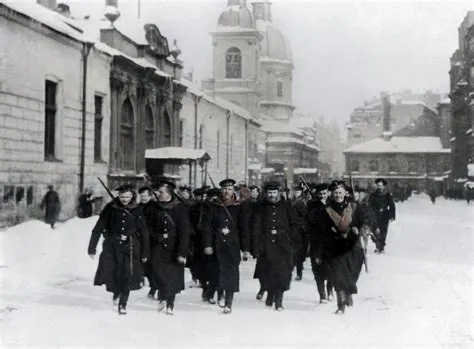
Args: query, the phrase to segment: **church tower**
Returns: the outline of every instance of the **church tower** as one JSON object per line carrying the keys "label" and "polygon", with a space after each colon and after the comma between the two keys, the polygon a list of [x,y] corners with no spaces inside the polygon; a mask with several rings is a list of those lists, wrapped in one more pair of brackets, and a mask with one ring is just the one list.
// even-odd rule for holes
{"label": "church tower", "polygon": [[292,88],[294,64],[290,45],[283,33],[274,26],[272,17],[271,4],[270,0],[260,0],[252,3],[254,16],[257,30],[263,35],[260,54],[260,104],[261,112],[276,120],[288,120],[292,117],[295,107],[292,102]]}
{"label": "church tower", "polygon": [[248,5],[246,0],[228,0],[227,8],[223,11],[219,17],[216,31],[211,33],[213,49],[213,78],[203,81],[202,85],[205,92],[221,97],[234,103],[249,111],[253,115],[258,115],[259,111],[258,84],[260,76],[260,49],[263,36],[257,29],[254,16]]}

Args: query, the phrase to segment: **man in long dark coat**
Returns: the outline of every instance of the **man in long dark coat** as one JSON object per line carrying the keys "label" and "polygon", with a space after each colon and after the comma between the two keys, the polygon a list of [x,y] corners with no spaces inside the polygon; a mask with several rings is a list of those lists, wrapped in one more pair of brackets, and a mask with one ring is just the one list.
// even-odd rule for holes
{"label": "man in long dark coat", "polygon": [[188,259],[193,259],[190,263],[190,271],[193,276],[200,284],[203,289],[202,292],[202,297],[203,301],[207,301],[207,292],[206,294],[207,280],[205,270],[206,257],[204,253],[204,248],[202,245],[202,228],[207,207],[206,197],[206,193],[209,187],[205,186],[206,187],[196,188],[193,193],[195,199],[193,204],[189,210],[189,214],[192,231],[190,242],[192,255]]}
{"label": "man in long dark coat", "polygon": [[364,221],[361,210],[358,210],[356,203],[350,201],[347,196],[347,187],[343,181],[335,181],[330,185],[331,199],[321,213],[320,223],[323,236],[322,238],[323,244],[321,248],[327,253],[337,297],[337,304],[338,308],[335,314],[343,314],[346,306],[352,306],[353,302],[352,295],[358,293],[357,283],[365,256],[359,237],[359,232]]}
{"label": "man in long dark coat", "polygon": [[[138,193],[140,197],[140,201],[139,205],[143,212],[144,216],[150,236],[150,243],[152,246],[155,242],[151,236],[151,232],[155,229],[154,224],[155,223],[154,216],[156,208],[155,206],[155,202],[153,199],[153,195],[152,190],[149,186],[144,186],[138,189]],[[144,264],[144,270],[145,276],[148,280],[150,288],[148,295],[149,298],[154,298],[157,290],[156,283],[154,279],[152,267],[151,260],[147,260]]]}
{"label": "man in long dark coat", "polygon": [[376,240],[376,253],[384,253],[388,231],[389,222],[394,221],[396,217],[395,205],[391,194],[386,189],[387,182],[384,179],[380,178],[375,181],[377,188],[375,192],[370,195],[369,203],[376,215],[378,228]]}
{"label": "man in long dark coat", "polygon": [[58,219],[59,213],[61,208],[59,196],[52,185],[48,185],[48,192],[44,196],[40,205],[40,209],[45,209],[45,222],[51,225],[51,228],[54,229],[54,226]]}
{"label": "man in long dark coat", "polygon": [[219,306],[223,307],[226,314],[231,313],[234,293],[240,291],[240,278],[239,267],[241,260],[241,252],[242,250],[244,260],[249,259],[250,237],[248,229],[248,220],[247,211],[244,207],[237,199],[234,190],[235,180],[231,179],[225,179],[219,183],[221,190],[221,195],[210,207],[203,228],[203,244],[206,255],[215,255],[217,258],[218,272],[218,287],[223,293],[218,300]]}
{"label": "man in long dark coat", "polygon": [[83,194],[79,196],[78,205],[78,217],[81,218],[88,218],[92,216],[93,210],[93,205],[94,197],[90,189],[86,188]]}
{"label": "man in long dark coat", "polygon": [[333,284],[329,262],[330,258],[329,251],[323,248],[325,244],[324,237],[326,236],[322,230],[322,225],[321,220],[328,196],[329,183],[320,183],[314,187],[315,198],[308,203],[309,211],[308,209],[307,221],[310,238],[310,257],[313,275],[315,280],[320,299],[320,303],[324,303],[333,299]]}
{"label": "man in long dark coat", "polygon": [[191,227],[189,221],[189,213],[188,208],[175,197],[174,192],[175,186],[170,180],[162,179],[152,187],[157,196],[158,200],[155,204],[156,210],[154,217],[154,230],[150,232],[154,243],[151,250],[151,259],[157,288],[160,296],[159,311],[163,310],[166,305],[166,312],[169,316],[174,314],[175,296],[185,289],[184,280],[184,270],[189,250],[189,244],[191,232]]}
{"label": "man in long dark coat", "polygon": [[256,214],[254,220],[253,234],[255,250],[253,253],[257,258],[256,276],[264,280],[264,284],[268,287],[268,292],[265,304],[270,307],[275,303],[275,309],[279,311],[283,310],[283,295],[285,291],[289,290],[293,266],[295,246],[300,244],[301,236],[298,230],[299,226],[302,222],[298,218],[291,203],[281,198],[279,191],[281,185],[277,182],[269,182],[264,185],[265,197]]}
{"label": "man in long dark coat", "polygon": [[94,280],[94,285],[99,286],[105,284],[107,292],[112,292],[114,304],[118,301],[118,314],[126,314],[126,307],[131,290],[137,290],[141,288],[143,276],[142,262],[146,262],[149,257],[149,237],[142,209],[135,203],[136,195],[131,185],[123,185],[116,189],[119,194],[118,199],[114,199],[104,207],[92,232],[88,248],[88,253],[93,259],[96,253],[96,247],[101,235],[104,237],[98,268]]}
{"label": "man in long dark coat", "polygon": [[293,187],[293,197],[291,201],[295,213],[300,223],[297,229],[298,229],[300,236],[300,243],[294,257],[296,270],[296,274],[295,281],[299,281],[302,280],[303,272],[303,266],[305,261],[307,257],[309,244],[309,234],[306,226],[307,206],[305,199],[303,195],[303,189],[301,185],[297,185]]}

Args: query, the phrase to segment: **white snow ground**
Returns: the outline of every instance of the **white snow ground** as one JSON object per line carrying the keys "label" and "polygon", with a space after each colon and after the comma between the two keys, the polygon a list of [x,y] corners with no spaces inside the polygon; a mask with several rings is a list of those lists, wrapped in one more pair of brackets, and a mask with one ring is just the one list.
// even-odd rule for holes
{"label": "white snow ground", "polygon": [[111,295],[101,288],[91,286],[98,259],[91,260],[85,252],[95,217],[85,220],[73,219],[52,230],[44,223],[31,221],[1,232],[0,284],[1,288],[0,311],[1,347],[142,347],[219,348],[242,347],[248,348],[343,347],[380,347],[474,348],[474,269],[474,205],[439,199],[435,206],[423,195],[398,205],[398,220],[391,226],[386,255],[369,255],[369,275],[362,271],[354,307],[347,310],[344,316],[334,316],[335,302],[319,306],[314,282],[307,263],[303,281],[292,283],[292,288],[285,296],[285,312],[266,309],[263,303],[254,300],[259,284],[252,278],[254,262],[243,262],[241,269],[241,291],[236,297],[232,315],[223,315],[218,307],[201,303],[199,289],[189,289],[177,297],[176,313],[173,317],[157,312],[156,302],[146,298],[147,289],[132,292],[126,316],[118,316],[111,302]]}

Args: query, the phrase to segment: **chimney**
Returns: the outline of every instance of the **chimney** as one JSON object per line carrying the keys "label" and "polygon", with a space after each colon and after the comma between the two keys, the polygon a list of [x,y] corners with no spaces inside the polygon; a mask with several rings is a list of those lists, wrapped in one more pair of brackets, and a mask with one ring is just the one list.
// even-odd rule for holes
{"label": "chimney", "polygon": [[382,92],[381,94],[382,108],[383,127],[383,131],[382,136],[385,141],[390,141],[392,137],[391,126],[391,120],[390,111],[391,107],[390,100],[390,96]]}
{"label": "chimney", "polygon": [[56,10],[57,6],[57,1],[55,0],[37,0],[37,2],[38,4],[43,6],[51,10]]}
{"label": "chimney", "polygon": [[64,3],[59,3],[56,9],[56,13],[57,12],[62,15],[68,18],[71,18],[71,15],[70,6]]}

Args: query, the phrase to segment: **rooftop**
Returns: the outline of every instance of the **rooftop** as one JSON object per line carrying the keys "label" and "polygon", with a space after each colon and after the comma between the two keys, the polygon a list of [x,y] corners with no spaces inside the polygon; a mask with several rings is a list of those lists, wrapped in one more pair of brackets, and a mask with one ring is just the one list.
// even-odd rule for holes
{"label": "rooftop", "polygon": [[442,147],[441,139],[438,137],[393,137],[389,140],[385,140],[382,138],[377,138],[361,144],[356,145],[344,151],[344,153],[450,153],[451,149],[446,149]]}

